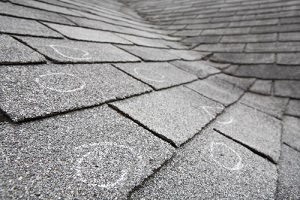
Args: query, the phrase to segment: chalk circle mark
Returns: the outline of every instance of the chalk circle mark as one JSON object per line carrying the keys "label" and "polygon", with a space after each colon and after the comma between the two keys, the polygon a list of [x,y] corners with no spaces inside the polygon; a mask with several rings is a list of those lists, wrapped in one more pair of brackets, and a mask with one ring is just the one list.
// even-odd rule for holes
{"label": "chalk circle mark", "polygon": [[64,57],[72,59],[79,59],[77,60],[84,59],[91,59],[91,57],[89,57],[89,52],[86,51],[78,48],[75,48],[62,45],[49,45],[55,52]]}
{"label": "chalk circle mark", "polygon": [[130,147],[113,143],[94,143],[87,145],[83,145],[75,149],[80,152],[81,155],[77,158],[75,166],[76,174],[77,178],[82,182],[94,187],[109,188],[107,189],[114,187],[118,185],[123,185],[128,176],[132,173],[143,168],[144,164],[142,157],[138,154]]}
{"label": "chalk circle mark", "polygon": [[210,155],[213,160],[220,166],[221,166],[226,169],[231,170],[233,171],[242,169],[243,168],[242,159],[238,153],[227,145],[221,142],[211,142],[210,147]]}
{"label": "chalk circle mark", "polygon": [[139,68],[134,68],[134,70],[135,74],[136,74],[142,78],[150,81],[157,82],[165,82],[165,76],[152,70],[145,69]]}
{"label": "chalk circle mark", "polygon": [[53,91],[69,93],[78,91],[83,89],[86,87],[86,83],[80,78],[73,74],[63,73],[47,73],[49,74],[39,75],[39,77],[35,78],[35,82],[36,82],[42,87]]}
{"label": "chalk circle mark", "polygon": [[[214,117],[213,113],[211,113],[215,111],[214,110],[218,109],[223,110],[223,108],[221,107],[216,107],[206,106],[202,106],[203,110],[209,115],[212,117]],[[221,120],[216,120],[217,123],[224,124],[229,124],[233,122],[233,118],[230,116],[229,115],[229,119],[220,121]]]}

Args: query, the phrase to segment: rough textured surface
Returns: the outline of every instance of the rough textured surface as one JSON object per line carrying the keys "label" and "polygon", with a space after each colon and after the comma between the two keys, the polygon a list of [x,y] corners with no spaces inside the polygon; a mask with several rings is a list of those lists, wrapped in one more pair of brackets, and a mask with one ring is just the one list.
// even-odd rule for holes
{"label": "rough textured surface", "polygon": [[8,199],[78,199],[124,199],[132,188],[140,183],[166,160],[170,158],[174,149],[168,144],[162,141],[150,133],[106,106],[95,108],[34,122],[17,125],[0,122],[1,152],[0,184],[1,190],[1,198]]}
{"label": "rough textured surface", "polygon": [[181,59],[175,55],[169,53],[165,50],[161,49],[150,48],[146,47],[130,46],[124,46],[119,45],[118,47],[125,50],[130,53],[141,58],[142,60],[147,61],[165,61],[176,60]]}
{"label": "rough textured surface", "polygon": [[197,79],[197,77],[184,71],[179,69],[168,63],[132,63],[130,64],[115,64],[115,66],[124,71],[128,73],[146,83],[150,85],[156,89],[160,89],[173,86],[187,82],[189,82]]}
{"label": "rough textured surface", "polygon": [[[216,116],[216,114],[221,112],[224,108],[222,105],[212,101],[184,87],[174,88],[167,90],[153,93],[114,103],[112,104],[134,119],[138,121],[157,133],[160,136],[169,140],[177,146],[179,146],[195,135],[199,131]],[[213,113],[207,113],[206,107],[210,107],[217,108]]]}
{"label": "rough textured surface", "polygon": [[10,17],[4,16],[0,16],[0,20],[2,25],[0,27],[0,33],[7,33],[25,35],[39,36],[46,37],[54,37],[59,38],[62,36],[56,32],[55,32],[41,24],[33,20],[28,20]]}
{"label": "rough textured surface", "polygon": [[289,97],[296,98],[300,99],[300,89],[299,91],[300,85],[300,81],[275,81],[275,95],[281,96],[285,97],[285,96]]}
{"label": "rough textured surface", "polygon": [[132,199],[225,199],[274,199],[275,195],[277,174],[275,165],[258,156],[242,146],[213,131],[212,129],[208,129],[198,136],[191,143],[187,145],[178,152],[172,161],[162,168],[159,172],[155,174],[153,178],[147,181],[143,187],[132,195]]}
{"label": "rough textured surface", "polygon": [[105,42],[121,44],[133,44],[130,42],[120,37],[113,33],[101,31],[99,30],[88,29],[79,27],[68,26],[50,23],[44,23],[48,26],[64,35],[69,38],[77,40],[91,41],[98,42]]}
{"label": "rough textured surface", "polygon": [[240,104],[236,104],[229,108],[223,115],[228,116],[229,120],[225,123],[220,123],[215,125],[214,128],[215,128],[231,138],[232,138],[262,154],[275,162],[279,160],[281,146],[280,142],[281,138],[281,125],[280,121],[275,118],[254,109],[244,105]]}
{"label": "rough textured surface", "polygon": [[110,44],[91,43],[85,42],[77,42],[66,40],[41,39],[22,37],[18,37],[23,41],[35,49],[55,62],[61,63],[65,63],[96,62],[128,62],[139,61],[140,59],[114,46]]}
{"label": "rough textured surface", "polygon": [[277,198],[280,199],[299,199],[300,197],[300,191],[299,187],[300,183],[300,152],[298,152],[285,145],[283,145],[282,150],[282,155],[279,164],[279,172],[278,191]]}
{"label": "rough textured surface", "polygon": [[4,35],[0,35],[0,63],[3,64],[25,63],[38,63],[45,62],[45,61],[44,57],[39,54],[28,47],[26,46],[14,39],[9,36]]}
{"label": "rough textured surface", "polygon": [[286,109],[285,113],[289,115],[300,117],[300,100],[290,100],[286,108]]}
{"label": "rough textured surface", "polygon": [[241,101],[242,103],[259,110],[263,112],[267,113],[274,116],[278,118],[280,118],[282,117],[286,106],[288,102],[288,99],[286,98],[280,98],[271,96],[267,96],[251,93],[247,93],[242,97]]}
{"label": "rough textured surface", "polygon": [[238,100],[238,99],[244,92],[243,90],[237,87],[236,87],[232,84],[221,79],[217,77],[210,77],[204,80],[201,80],[185,85],[189,88],[207,97],[223,104],[226,106],[233,103]]}
{"label": "rough textured surface", "polygon": [[100,104],[109,100],[127,97],[132,95],[141,93],[152,90],[147,86],[137,81],[109,65],[93,65],[60,65],[14,66],[2,66],[0,69],[0,88],[1,92],[0,101],[0,108],[7,113],[12,120],[17,121],[35,117],[48,115],[59,112],[91,106]]}
{"label": "rough textured surface", "polygon": [[246,90],[254,83],[255,79],[251,78],[241,78],[225,74],[221,73],[223,74],[219,74],[215,75],[217,77],[223,80],[233,84],[238,87],[239,87],[244,90]]}
{"label": "rough textured surface", "polygon": [[172,64],[177,67],[192,74],[194,74],[200,78],[204,78],[210,75],[215,74],[220,72],[220,70],[215,68],[214,66],[210,65],[210,63],[201,61],[195,61],[191,62],[185,61],[176,61],[172,62]]}
{"label": "rough textured surface", "polygon": [[250,89],[251,92],[262,94],[270,95],[272,92],[272,81],[260,80],[256,80],[255,82]]}
{"label": "rough textured surface", "polygon": [[300,153],[300,118],[286,116],[284,119],[283,124],[283,142],[290,146],[291,147],[299,151]]}

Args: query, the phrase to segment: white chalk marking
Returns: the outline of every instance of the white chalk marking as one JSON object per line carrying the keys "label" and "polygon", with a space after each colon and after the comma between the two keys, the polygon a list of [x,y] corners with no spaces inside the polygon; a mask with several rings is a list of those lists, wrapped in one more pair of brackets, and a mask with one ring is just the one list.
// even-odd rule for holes
{"label": "white chalk marking", "polygon": [[[243,166],[242,162],[242,158],[240,156],[236,151],[225,144],[221,142],[211,142],[210,147],[210,154],[212,159],[219,165],[226,169],[234,171],[235,170],[240,170]],[[222,164],[217,160],[214,157],[213,152],[215,148],[215,146],[218,146],[216,145],[221,145],[226,147],[227,148],[235,154],[239,160],[235,166],[233,167],[228,167]]]}
{"label": "white chalk marking", "polygon": [[[77,60],[84,59],[91,59],[91,57],[87,57],[89,54],[90,53],[81,49],[68,47],[69,46],[55,45],[49,45],[55,52],[64,57],[72,59],[79,59]],[[60,48],[70,49],[82,52],[83,53],[82,57],[75,57],[63,54],[63,53],[59,51],[56,47],[62,47]]]}
{"label": "white chalk marking", "polygon": [[[214,109],[214,107],[208,106],[202,106],[202,107],[206,113],[212,117],[214,117],[214,115],[208,110],[210,109]],[[222,121],[216,120],[217,123],[224,124],[229,124],[233,122],[234,121],[232,117],[230,116],[229,115],[229,120],[227,121]],[[219,109],[221,110],[224,108],[220,107],[215,107],[215,109]]]}
{"label": "white chalk marking", "polygon": [[[134,72],[139,76],[147,80],[157,82],[165,82],[165,76],[161,74],[154,71],[140,68],[136,67],[138,68],[134,68]],[[161,78],[159,79],[154,79],[150,78],[145,75],[144,76],[142,72],[141,74],[141,70],[146,71],[150,71],[148,72],[153,73],[159,76]]]}
{"label": "white chalk marking", "polygon": [[[140,168],[144,166],[144,162],[141,156],[138,154],[130,147],[123,145],[116,144],[108,142],[104,142],[106,143],[94,143],[86,145],[82,145],[78,147],[75,147],[75,150],[80,151],[78,150],[88,149],[92,148],[92,150],[85,154],[83,156],[76,160],[76,167],[75,165],[76,175],[80,181],[94,187],[97,186],[103,188],[111,188],[117,185],[121,185],[122,182],[125,181],[130,172],[133,170],[133,167],[136,167],[134,168],[136,171],[136,168]],[[106,156],[101,151],[101,146],[103,149],[103,146],[108,146],[112,148],[116,147],[129,150],[134,157],[138,162],[138,166],[133,166],[130,167],[130,169],[122,169],[118,179],[116,181],[109,183],[100,183],[98,182],[102,180],[90,180],[86,179],[82,173],[82,169],[81,164],[85,158],[89,159],[88,158],[89,155],[96,152],[97,153],[101,155],[101,157],[97,159],[103,160],[101,159]]]}
{"label": "white chalk marking", "polygon": [[[84,89],[86,87],[86,83],[80,78],[72,74],[62,73],[50,73],[42,75],[38,76],[41,78],[36,78],[35,81],[36,82],[42,87],[47,89],[59,92],[67,93],[74,92]],[[82,84],[79,85],[81,86],[74,89],[68,90],[64,90],[51,87],[47,86],[48,85],[43,85],[41,80],[40,79],[44,78],[42,77],[52,76],[56,76],[54,75],[69,76],[74,77],[76,79]]]}

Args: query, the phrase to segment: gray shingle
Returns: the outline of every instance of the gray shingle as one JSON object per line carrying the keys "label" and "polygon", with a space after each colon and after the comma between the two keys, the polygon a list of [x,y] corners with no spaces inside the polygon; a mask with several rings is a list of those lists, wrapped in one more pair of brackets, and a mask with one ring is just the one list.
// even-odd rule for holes
{"label": "gray shingle", "polygon": [[38,19],[40,20],[53,22],[65,24],[73,25],[75,24],[65,18],[62,17],[58,14],[50,12],[38,10],[39,9],[34,9],[22,6],[19,6],[8,3],[0,3],[0,13],[3,14],[21,17],[34,19]]}
{"label": "gray shingle", "polygon": [[245,44],[203,44],[193,49],[196,50],[202,51],[215,52],[242,52],[244,48]]}
{"label": "gray shingle", "polygon": [[162,49],[150,48],[145,47],[133,46],[118,45],[118,47],[132,54],[141,58],[142,60],[147,61],[165,61],[176,60],[180,59],[180,58],[172,54],[168,53],[168,51]]}
{"label": "gray shingle", "polygon": [[204,80],[201,80],[185,85],[189,88],[209,98],[221,103],[226,106],[236,101],[244,92],[243,90],[235,86],[228,82],[218,78],[219,77],[210,77]]}
{"label": "gray shingle", "polygon": [[163,40],[151,39],[140,37],[130,35],[120,34],[116,34],[119,36],[137,45],[139,45],[149,47],[165,48],[169,48],[164,44],[164,42]]}
{"label": "gray shingle", "polygon": [[261,42],[265,42],[276,41],[277,39],[277,34],[275,33],[271,33],[273,34],[256,34],[244,35],[226,36],[222,37],[221,42],[222,43],[244,43]]}
{"label": "gray shingle", "polygon": [[[187,88],[180,87],[170,89],[152,93],[113,103],[113,105],[134,119],[148,127],[162,137],[165,138],[173,143],[177,146],[179,146],[195,135],[197,133],[219,113],[222,111],[223,107],[222,105],[212,101],[194,92]],[[210,115],[208,115],[202,107],[209,106],[219,108],[215,112]]]}
{"label": "gray shingle", "polygon": [[189,50],[177,50],[169,49],[171,50],[166,50],[170,53],[175,55],[184,60],[192,61],[195,60],[199,60],[210,54],[211,53],[201,53],[197,51]]}
{"label": "gray shingle", "polygon": [[220,116],[229,118],[228,115],[231,119],[231,123],[223,124],[217,124],[213,127],[220,131],[224,134],[238,141],[252,149],[264,155],[270,159],[277,163],[280,155],[281,145],[281,122],[275,118],[271,116],[261,112],[242,104],[236,104],[231,107],[227,109],[225,113]]}
{"label": "gray shingle", "polygon": [[197,76],[200,78],[204,78],[214,74],[222,72],[220,70],[215,68],[212,63],[204,61],[190,61],[192,62],[184,61],[175,61],[170,63],[181,69]]}
{"label": "gray shingle", "polygon": [[265,20],[260,20],[248,21],[232,22],[229,24],[229,27],[247,27],[258,26],[269,25],[273,25],[278,24],[279,20],[277,19],[267,19]]}
{"label": "gray shingle", "polygon": [[300,52],[300,42],[282,42],[278,43],[257,43],[247,44],[245,51],[248,52],[286,52]]}
{"label": "gray shingle", "polygon": [[30,48],[26,46],[9,36],[5,35],[0,35],[0,64],[6,64],[27,63],[38,63],[45,62],[45,58],[41,55]]}
{"label": "gray shingle", "polygon": [[137,78],[146,83],[150,85],[156,89],[160,89],[173,86],[184,83],[192,81],[197,79],[197,77],[184,71],[179,69],[172,65],[168,63],[164,63],[158,62],[160,63],[142,63],[120,64],[115,64],[115,66]]}
{"label": "gray shingle", "polygon": [[241,65],[237,70],[234,75],[249,77],[253,77],[265,79],[296,79],[300,80],[300,68],[291,66],[282,66],[276,65],[270,64],[272,65]]}
{"label": "gray shingle", "polygon": [[126,198],[128,192],[138,185],[157,168],[170,158],[174,150],[170,145],[157,138],[147,131],[106,106],[102,106],[47,119],[17,125],[5,123],[0,123],[0,136],[2,140],[2,157],[7,162],[1,162],[1,196],[5,199],[13,199],[24,198],[33,199],[37,198],[50,199],[66,198],[85,199],[97,198],[122,199]]}
{"label": "gray shingle", "polygon": [[288,104],[286,109],[285,114],[295,116],[300,117],[300,100],[293,100],[291,99]]}
{"label": "gray shingle", "polygon": [[[300,118],[285,116],[283,122],[283,142],[293,148],[299,151],[300,151]],[[293,109],[297,109],[296,107]]]}
{"label": "gray shingle", "polygon": [[279,172],[278,189],[277,198],[280,199],[299,199],[300,197],[300,191],[299,187],[300,183],[300,153],[285,145],[283,145],[282,150],[282,154],[279,166]]}
{"label": "gray shingle", "polygon": [[270,64],[275,62],[275,54],[271,53],[268,54],[266,53],[224,53],[215,53],[214,52],[213,57],[209,58],[213,61],[220,62],[222,62],[237,64]]}
{"label": "gray shingle", "polygon": [[261,95],[252,93],[247,93],[242,97],[240,102],[247,105],[251,107],[259,110],[265,113],[269,114],[278,118],[282,118],[285,108],[288,102],[288,99],[286,98],[281,98],[270,96]]}
{"label": "gray shingle", "polygon": [[0,32],[5,33],[17,34],[22,35],[42,36],[43,37],[52,37],[61,38],[62,36],[41,24],[33,20],[28,20],[4,16],[0,16],[1,25],[0,28]]}
{"label": "gray shingle", "polygon": [[140,59],[114,46],[110,44],[105,44],[85,42],[74,41],[66,40],[44,39],[34,38],[18,37],[32,47],[36,49],[47,57],[55,62],[60,63],[81,63],[92,62],[90,63],[97,62],[128,62],[139,61]]}
{"label": "gray shingle", "polygon": [[300,65],[300,53],[280,53],[278,54],[277,55],[277,59],[278,57],[277,62],[278,64],[287,65]]}
{"label": "gray shingle", "polygon": [[250,28],[246,27],[248,28],[228,28],[212,29],[207,29],[202,32],[201,35],[234,35],[245,34],[249,33],[250,29]]}
{"label": "gray shingle", "polygon": [[300,41],[300,34],[297,32],[291,32],[287,33],[279,33],[279,41]]}
{"label": "gray shingle", "polygon": [[133,193],[131,199],[222,199],[238,199],[242,198],[257,199],[274,199],[275,197],[277,175],[276,166],[264,159],[253,153],[247,149],[210,129],[208,129],[198,136],[190,143],[180,149],[173,159],[150,179],[146,181],[144,185]]}
{"label": "gray shingle", "polygon": [[0,88],[2,95],[0,99],[0,107],[13,121],[21,121],[25,119],[48,115],[55,113],[97,105],[107,101],[127,97],[131,95],[139,94],[150,90],[149,87],[137,81],[109,65],[90,65],[43,65],[21,66],[4,66],[0,68]]}
{"label": "gray shingle", "polygon": [[218,78],[228,82],[244,90],[246,90],[252,85],[255,80],[254,78],[243,78],[232,76],[226,74],[220,73],[222,74],[217,74],[213,76],[219,77]]}
{"label": "gray shingle", "polygon": [[300,81],[296,81],[282,80],[277,80],[279,81],[275,81],[275,87],[274,85],[275,91],[275,95],[286,97],[289,97],[296,98],[300,99],[300,89],[299,91],[300,85]]}
{"label": "gray shingle", "polygon": [[68,26],[50,23],[44,23],[48,26],[54,29],[67,37],[72,39],[88,41],[101,42],[113,43],[124,44],[133,44],[130,42],[120,37],[115,34],[109,32],[97,30],[88,29],[79,27]]}
{"label": "gray shingle", "polygon": [[270,95],[272,91],[272,81],[270,80],[256,80],[254,84],[251,86],[250,91],[253,92],[261,94]]}

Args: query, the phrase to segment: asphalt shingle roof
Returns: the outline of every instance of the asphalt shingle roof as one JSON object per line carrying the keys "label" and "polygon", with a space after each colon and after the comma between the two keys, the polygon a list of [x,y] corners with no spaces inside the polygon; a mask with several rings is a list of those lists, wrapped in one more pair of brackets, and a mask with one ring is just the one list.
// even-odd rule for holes
{"label": "asphalt shingle roof", "polygon": [[0,199],[192,199],[211,198],[276,199],[300,199],[299,167],[300,147],[300,2],[296,0],[185,0],[51,0],[0,0]]}

